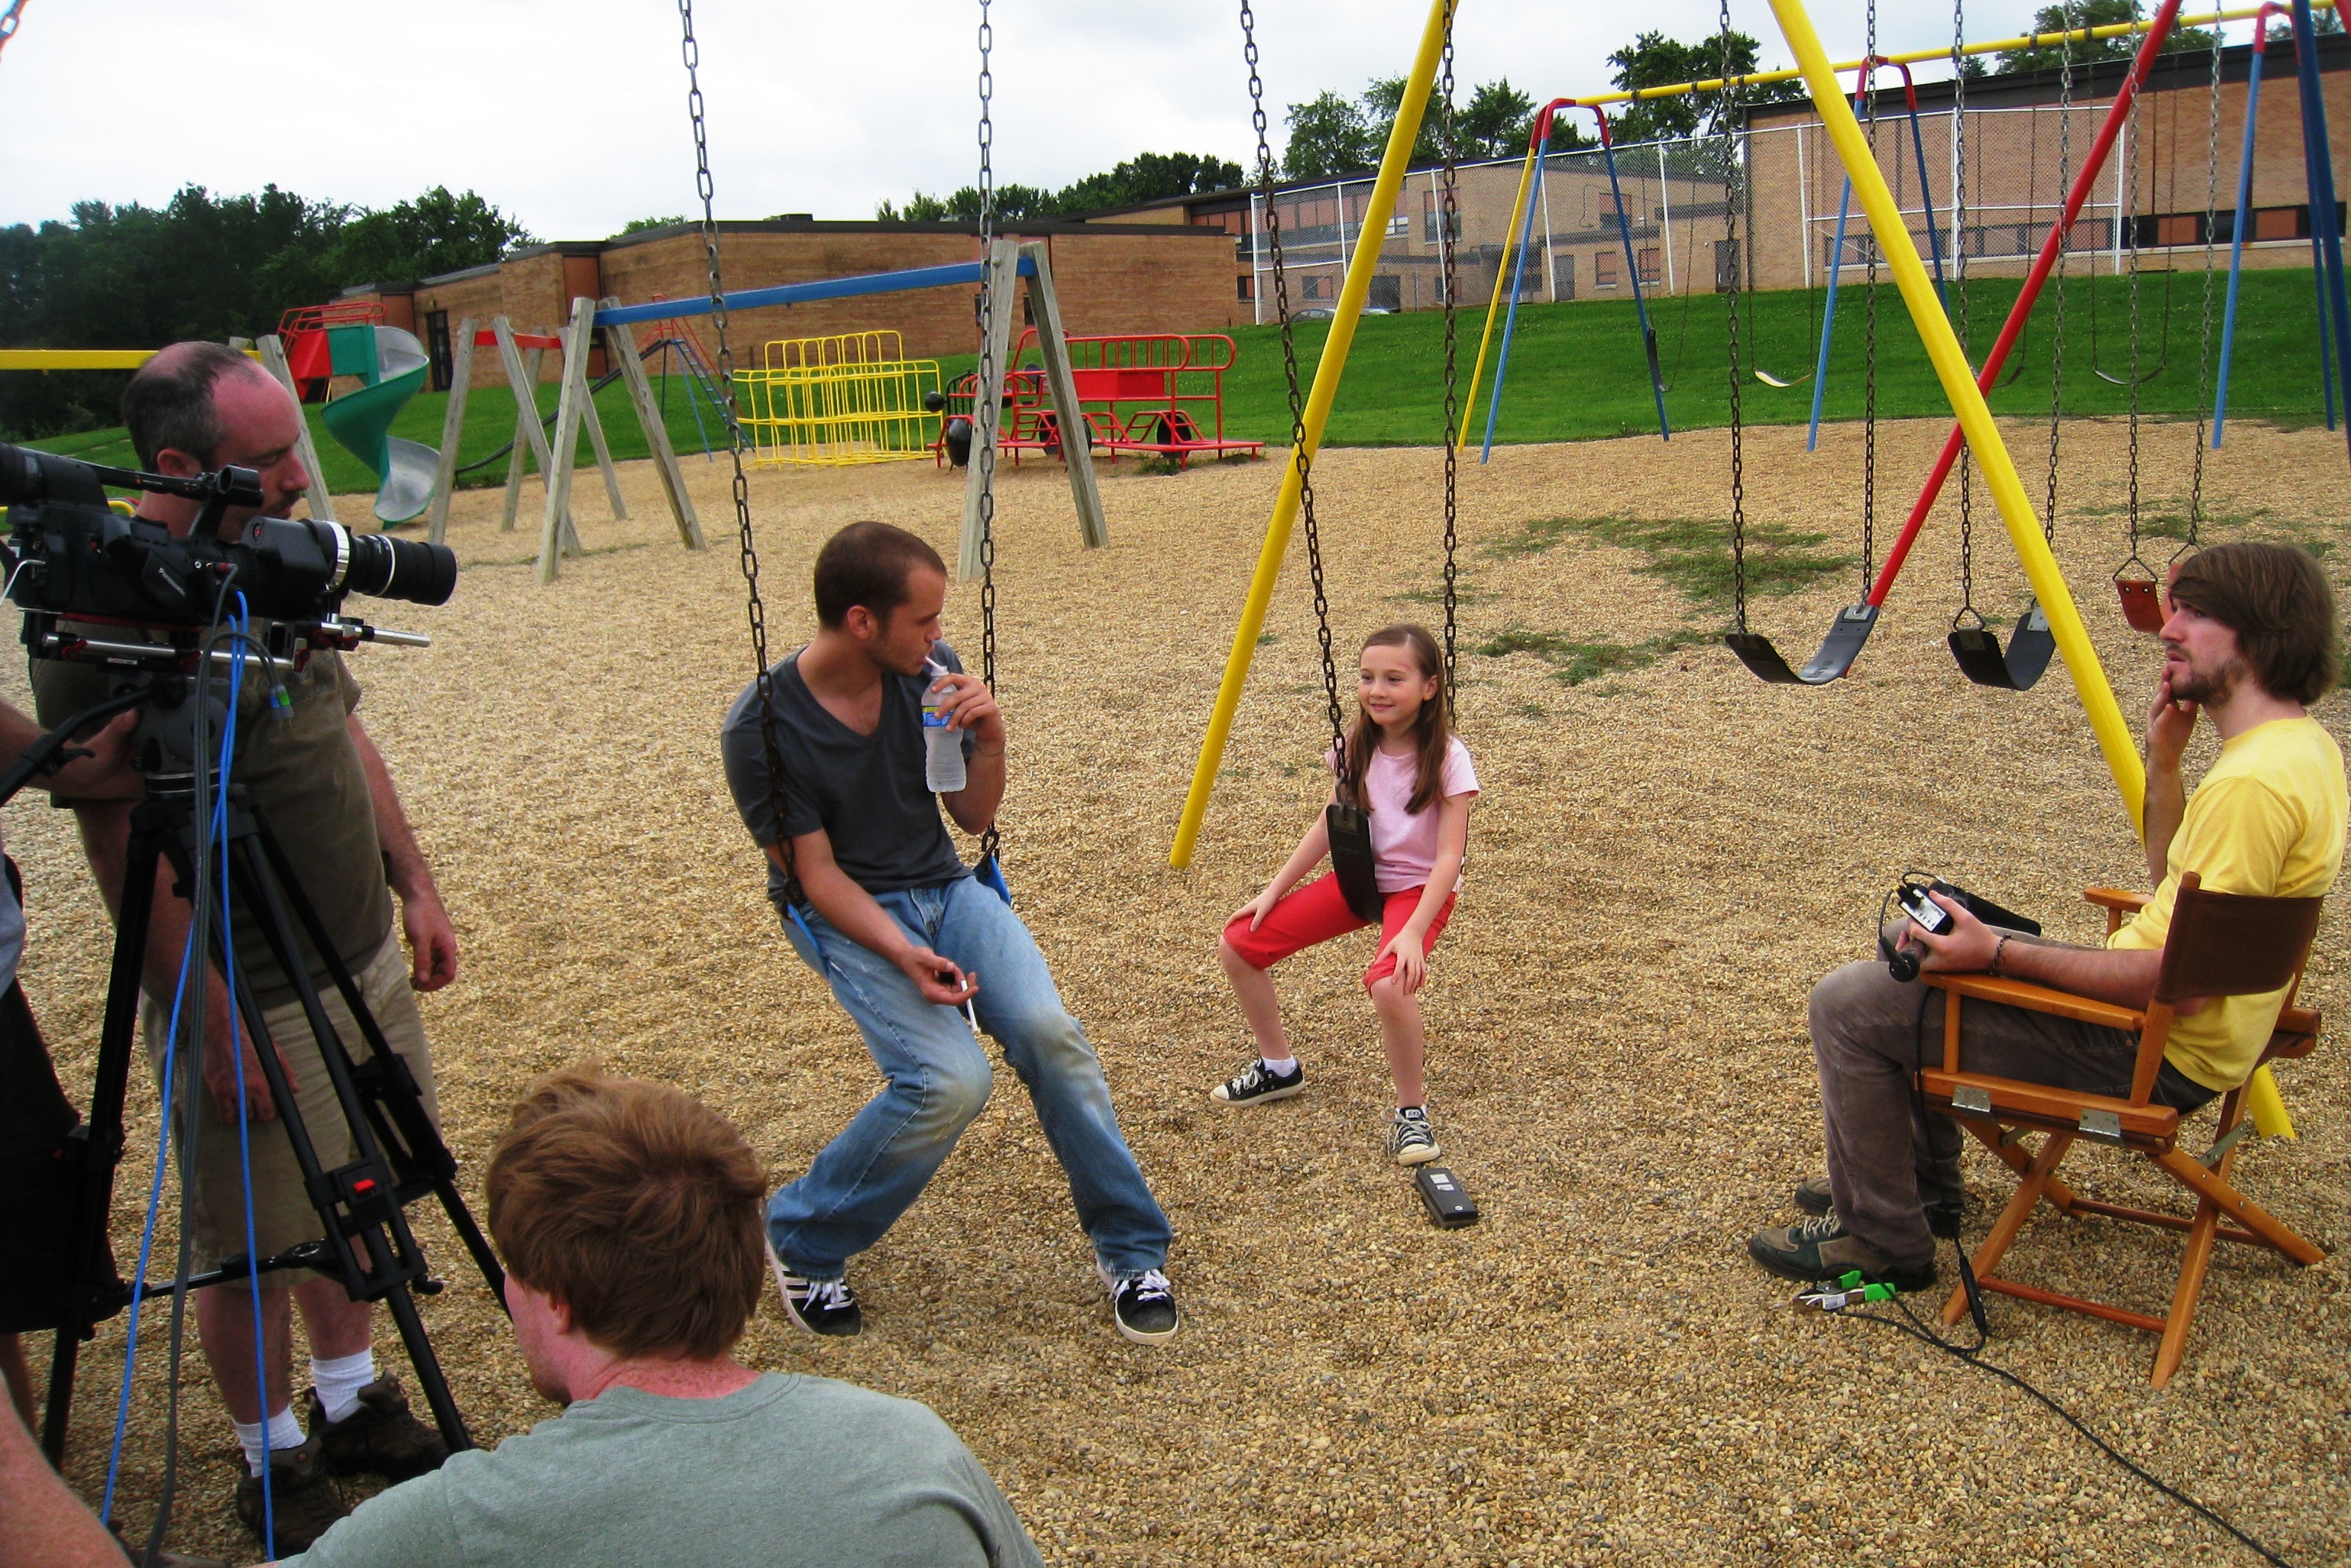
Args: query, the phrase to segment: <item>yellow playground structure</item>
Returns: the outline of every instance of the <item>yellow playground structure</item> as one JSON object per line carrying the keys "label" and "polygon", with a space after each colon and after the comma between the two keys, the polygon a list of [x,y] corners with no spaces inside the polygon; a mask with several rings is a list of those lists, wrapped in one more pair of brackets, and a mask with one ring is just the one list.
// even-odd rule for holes
{"label": "yellow playground structure", "polygon": [[756,447],[758,465],[844,465],[928,457],[938,421],[925,398],[942,390],[940,367],[935,360],[907,360],[897,330],[874,330],[832,336],[769,341],[763,346],[760,368],[737,373],[743,423]]}

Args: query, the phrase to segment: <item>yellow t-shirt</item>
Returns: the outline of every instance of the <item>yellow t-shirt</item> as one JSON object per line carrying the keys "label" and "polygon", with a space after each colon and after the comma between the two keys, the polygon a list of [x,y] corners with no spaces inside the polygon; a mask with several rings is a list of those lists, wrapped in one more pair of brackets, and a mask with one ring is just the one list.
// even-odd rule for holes
{"label": "yellow t-shirt", "polygon": [[[2158,949],[2164,945],[2182,874],[2196,871],[2205,890],[2257,896],[2300,897],[2326,894],[2340,868],[2345,851],[2347,804],[2344,757],[2333,737],[2314,719],[2305,717],[2263,723],[2229,740],[2190,800],[2168,851],[2166,876],[2147,905],[2108,941],[2113,949]],[[2166,1056],[2182,1073],[2215,1092],[2231,1091],[2250,1075],[2273,1029],[2285,992],[2228,998],[2172,1024]]]}

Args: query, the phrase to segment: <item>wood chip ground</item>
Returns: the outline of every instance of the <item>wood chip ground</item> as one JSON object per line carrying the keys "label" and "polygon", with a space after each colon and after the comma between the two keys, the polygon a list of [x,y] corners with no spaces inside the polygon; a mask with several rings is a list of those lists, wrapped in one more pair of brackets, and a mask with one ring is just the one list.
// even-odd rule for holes
{"label": "wood chip ground", "polygon": [[[2122,1472],[2012,1387],[1882,1327],[1798,1312],[1741,1246],[1822,1161],[1804,997],[1828,967],[1865,954],[1881,894],[1906,867],[1931,868],[2088,940],[2085,883],[2144,882],[2137,844],[2063,669],[2023,696],[1966,685],[1942,647],[1959,570],[1955,499],[1947,497],[1854,678],[1821,691],[1765,688],[1705,640],[1723,617],[1648,570],[1650,557],[1544,519],[1726,517],[1726,434],[1502,449],[1462,471],[1462,727],[1483,779],[1468,888],[1431,971],[1431,1103],[1447,1155],[1485,1210],[1475,1229],[1438,1232],[1377,1146],[1387,1083],[1359,976],[1371,939],[1332,943],[1279,971],[1311,1092],[1241,1114],[1206,1095],[1249,1051],[1212,956],[1218,925],[1276,867],[1316,805],[1322,717],[1302,549],[1292,548],[1192,869],[1171,871],[1166,852],[1281,465],[1106,475],[1112,548],[1083,552],[1058,465],[1008,467],[1000,485],[1001,695],[1012,737],[1007,858],[1020,907],[1101,1052],[1130,1139],[1173,1220],[1184,1332],[1157,1351],[1115,1338],[1059,1171],[1011,1073],[921,1201],[854,1270],[870,1326],[854,1343],[811,1343],[766,1304],[744,1351],[760,1367],[832,1375],[928,1403],[964,1435],[1055,1563],[2241,1563],[2248,1553]],[[436,646],[358,654],[366,722],[390,758],[464,940],[463,977],[425,1002],[451,1140],[473,1192],[507,1108],[535,1073],[585,1058],[681,1084],[729,1113],[779,1181],[799,1171],[877,1082],[848,1019],[783,944],[722,781],[714,737],[751,664],[724,463],[685,460],[711,548],[680,550],[644,464],[623,474],[634,521],[610,521],[594,484],[574,487],[589,555],[534,586],[535,530],[500,534],[494,490],[460,496],[451,535],[465,573],[450,607],[366,606]],[[2148,1390],[2149,1340],[2130,1331],[1998,1301],[1989,1359],[2040,1385],[2110,1442],[2303,1564],[2351,1559],[2351,1083],[2334,1040],[2280,1075],[2302,1136],[2256,1145],[2238,1166],[2248,1189],[2335,1256],[2316,1269],[2224,1247],[2177,1383]],[[1440,457],[1428,450],[1333,450],[1316,469],[1341,659],[1373,624],[1437,615]],[[806,635],[811,555],[838,525],[872,516],[921,531],[953,559],[961,476],[906,465],[754,475],[750,490],[778,652]],[[76,1097],[87,1096],[110,933],[66,819],[28,793],[5,824],[30,885],[28,984]],[[2210,537],[2279,536],[2346,549],[2343,438],[2235,424],[2206,475]],[[2122,555],[2128,444],[2113,423],[2068,425],[2057,552],[2136,727],[2157,656],[2121,620],[2106,580]],[[424,1312],[475,1435],[490,1443],[544,1418],[500,1317],[438,1216],[419,1215],[449,1287]],[[1809,456],[1790,429],[1749,436],[1750,517],[1859,549],[1860,434],[1840,426]],[[2166,1238],[2043,1218],[2021,1244],[2021,1267],[2160,1311],[2175,1252]],[[177,1543],[251,1560],[228,1505],[236,1450],[193,1347],[187,1363]],[[143,1530],[161,1476],[162,1308],[152,1307],[123,1469],[124,1518]],[[69,1477],[98,1496],[123,1348],[120,1318],[86,1352]],[[1849,571],[1757,605],[1757,626],[1801,657],[1855,590]],[[1943,432],[1889,425],[1877,459],[1881,553]],[[1506,630],[1656,653],[1573,685],[1541,653],[1479,653]],[[155,1142],[152,1088],[138,1083],[114,1232],[128,1263]],[[2191,431],[2149,429],[2139,479],[2152,512],[2184,509]],[[2021,573],[1978,486],[1978,594],[2003,617],[2023,603]],[[2347,1006],[2340,915],[2323,931],[2308,988],[2322,1007]],[[2118,1160],[2086,1155],[2076,1179],[2101,1195],[2149,1192]],[[977,594],[956,587],[949,637],[977,663]],[[2037,500],[2046,430],[2009,431]],[[1970,1155],[1980,1205],[2002,1189]],[[2351,699],[2320,709],[2342,737]]]}

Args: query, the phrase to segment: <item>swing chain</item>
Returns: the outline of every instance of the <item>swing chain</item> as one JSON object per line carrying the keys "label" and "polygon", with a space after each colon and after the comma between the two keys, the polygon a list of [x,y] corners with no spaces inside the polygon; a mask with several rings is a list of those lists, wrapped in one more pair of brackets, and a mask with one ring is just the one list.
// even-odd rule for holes
{"label": "swing chain", "polygon": [[718,235],[715,215],[715,187],[709,162],[704,97],[698,83],[698,44],[694,29],[692,0],[677,0],[682,27],[682,55],[689,80],[688,105],[696,157],[696,187],[703,209],[700,227],[705,247],[717,364],[717,384],[728,433],[732,474],[732,496],[738,528],[740,569],[747,590],[747,612],[761,718],[760,728],[771,809],[779,834],[777,842],[788,905],[802,901],[791,839],[781,831],[788,817],[757,547],[744,463],[744,436],[737,402]]}
{"label": "swing chain", "polygon": [[2174,558],[2199,549],[2205,461],[2205,440],[2210,413],[2212,282],[2217,262],[2216,246],[2221,51],[2218,45],[2210,51],[2208,122],[2208,187],[2204,223],[2206,239],[2200,321],[2199,413],[2187,523],[2188,538]]}
{"label": "swing chain", "polygon": [[[2141,162],[2136,144],[2142,94],[2133,92],[2125,132],[2133,143],[2127,163],[2126,208],[2121,220],[2126,248],[2126,290],[2128,333],[2127,481],[2126,503],[2133,555],[2137,555],[2139,539],[2140,496],[2141,377],[2139,371],[2141,330],[2137,215]],[[2095,285],[2094,274],[2092,286],[2095,303]]]}
{"label": "swing chain", "polygon": [[1730,128],[1738,123],[1738,80],[1731,76],[1732,50],[1729,0],[1719,0],[1719,25],[1721,77],[1725,96],[1726,156],[1724,207],[1726,246],[1730,258],[1729,287],[1726,291],[1729,369],[1729,426],[1730,448],[1730,516],[1732,540],[1735,632],[1744,636],[1748,632],[1743,496],[1743,448],[1741,410],[1742,371],[1738,313],[1745,264],[1739,248],[1738,212],[1745,189],[1740,147]]}
{"label": "swing chain", "polygon": [[1447,720],[1454,720],[1458,710],[1456,683],[1458,580],[1457,555],[1458,477],[1460,412],[1458,382],[1457,263],[1458,225],[1458,131],[1455,109],[1453,5],[1448,3],[1441,75],[1443,161],[1439,219],[1441,235],[1445,398],[1443,607],[1444,611],[1443,666]]}
{"label": "swing chain", "polygon": [[[1964,45],[1965,41],[1964,0],[1954,0],[1952,56],[1953,76],[1953,185],[1952,232],[1954,235],[1952,277],[1959,338],[1964,357],[1971,348],[1971,316],[1967,285],[1966,202],[1967,152],[1966,148]],[[1959,492],[1959,537],[1962,603],[1952,618],[1952,629],[1959,630],[1963,621],[1971,616],[1977,630],[1986,628],[1985,619],[1972,602],[1972,450],[1963,443],[1960,455]]]}
{"label": "swing chain", "polygon": [[[2061,235],[2055,257],[2052,328],[2052,381],[2043,530],[2045,541],[2053,543],[2054,520],[2057,516],[2062,407],[2062,371],[2064,346],[2065,281],[2072,239],[2070,232]],[[2071,186],[2070,134],[2073,90],[2073,5],[2069,0],[2060,5],[2061,35],[2058,185],[2061,204],[2065,201]],[[2133,517],[2133,550],[2136,555],[2136,520]],[[2062,204],[2057,224],[2062,227],[2064,222]]]}
{"label": "swing chain", "polygon": [[1299,476],[1301,514],[1306,540],[1314,612],[1334,766],[1339,772],[1342,793],[1352,797],[1352,782],[1348,777],[1344,724],[1338,694],[1336,666],[1311,476],[1311,461],[1305,431],[1304,409],[1274,193],[1274,171],[1250,0],[1242,0],[1239,7],[1258,154],[1259,193],[1266,246],[1270,258],[1283,356],[1291,428],[1291,461]]}
{"label": "swing chain", "polygon": [[[1865,366],[1862,581],[1865,598],[1874,586],[1874,539],[1876,454],[1876,361],[1880,237],[1872,230],[1866,256],[1865,298]],[[1876,154],[1877,111],[1876,85],[1877,71],[1876,0],[1865,6],[1865,95],[1867,137],[1873,161]]]}
{"label": "swing chain", "polygon": [[[996,299],[993,259],[992,79],[992,25],[989,0],[979,0],[977,92],[980,104],[977,137],[978,153],[979,245],[983,268],[980,304],[981,345],[975,393],[995,385],[994,315],[1002,303]],[[984,433],[977,426],[979,397],[975,398],[975,432],[980,483],[977,509],[979,558],[981,564],[982,680],[993,695],[997,683],[996,590],[993,579],[995,497],[993,486],[1003,401],[1000,390],[991,400]],[[981,864],[998,859],[1000,810],[980,837]],[[1065,447],[1071,433],[1061,431]]]}

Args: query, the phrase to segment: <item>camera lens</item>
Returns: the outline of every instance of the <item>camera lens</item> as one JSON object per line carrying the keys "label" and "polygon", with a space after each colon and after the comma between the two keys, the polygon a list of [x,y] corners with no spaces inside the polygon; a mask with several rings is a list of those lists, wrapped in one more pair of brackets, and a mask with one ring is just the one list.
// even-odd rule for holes
{"label": "camera lens", "polygon": [[0,506],[40,500],[44,491],[37,457],[32,451],[13,445],[0,444]]}
{"label": "camera lens", "polygon": [[458,573],[457,558],[448,547],[419,541],[395,539],[381,534],[352,534],[348,540],[351,559],[343,581],[350,591],[371,596],[428,605],[444,604],[454,593]]}

